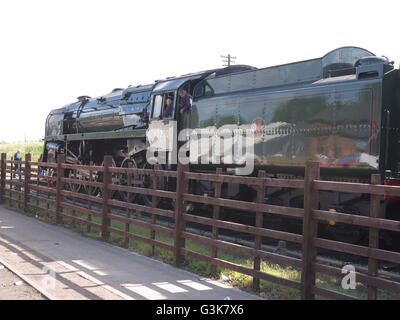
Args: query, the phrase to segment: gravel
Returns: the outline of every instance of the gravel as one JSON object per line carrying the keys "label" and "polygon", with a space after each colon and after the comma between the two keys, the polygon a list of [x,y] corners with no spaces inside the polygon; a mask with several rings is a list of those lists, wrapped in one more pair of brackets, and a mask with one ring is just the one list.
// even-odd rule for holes
{"label": "gravel", "polygon": [[13,273],[4,267],[5,266],[0,265],[0,300],[46,300],[46,298],[40,293],[29,285],[23,281]]}

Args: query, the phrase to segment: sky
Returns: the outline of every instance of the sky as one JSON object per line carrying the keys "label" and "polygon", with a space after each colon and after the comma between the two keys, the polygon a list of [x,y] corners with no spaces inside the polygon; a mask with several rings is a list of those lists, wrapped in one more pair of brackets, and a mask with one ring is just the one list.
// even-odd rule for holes
{"label": "sky", "polygon": [[309,1],[203,0],[199,1],[183,0],[148,1],[108,0],[15,0],[0,2],[0,141],[15,142],[43,139],[45,120],[50,111],[76,101],[77,96],[86,95],[94,97],[109,93],[113,88],[152,83],[158,79],[219,67],[223,64],[221,56],[229,53],[236,58],[235,63],[251,65],[259,68],[321,57],[333,49],[344,46],[358,46],[395,61],[396,69],[400,60],[400,47],[398,35],[400,1]]}

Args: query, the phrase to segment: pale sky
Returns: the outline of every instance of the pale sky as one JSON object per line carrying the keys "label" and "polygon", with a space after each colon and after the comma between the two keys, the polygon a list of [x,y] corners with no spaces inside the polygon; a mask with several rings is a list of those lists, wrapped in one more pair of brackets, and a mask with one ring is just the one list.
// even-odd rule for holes
{"label": "pale sky", "polygon": [[351,45],[363,47],[379,56],[385,55],[396,62],[396,68],[400,60],[399,25],[400,1],[297,1],[213,0],[189,1],[171,0],[167,1],[81,0],[20,0],[4,1],[0,1],[0,83],[1,93],[0,140],[12,142],[27,140],[36,140],[43,137],[46,117],[51,110],[76,101],[76,97],[83,95],[96,96],[108,93],[114,88],[151,83],[155,80],[223,66],[221,56],[229,53],[237,57],[236,64],[248,64],[259,68],[320,57],[338,47]]}

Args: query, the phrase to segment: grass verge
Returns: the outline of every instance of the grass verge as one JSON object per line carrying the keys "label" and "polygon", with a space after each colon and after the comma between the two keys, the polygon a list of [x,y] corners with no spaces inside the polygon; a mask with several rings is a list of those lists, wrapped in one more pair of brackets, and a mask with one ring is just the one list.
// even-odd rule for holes
{"label": "grass verge", "polygon": [[13,157],[17,150],[20,149],[21,151],[21,156],[22,160],[25,160],[25,156],[27,153],[31,153],[31,157],[32,161],[37,161],[43,151],[43,142],[38,141],[36,142],[30,142],[14,143],[0,144],[0,154],[3,153],[7,153],[7,157],[8,161],[11,157]]}

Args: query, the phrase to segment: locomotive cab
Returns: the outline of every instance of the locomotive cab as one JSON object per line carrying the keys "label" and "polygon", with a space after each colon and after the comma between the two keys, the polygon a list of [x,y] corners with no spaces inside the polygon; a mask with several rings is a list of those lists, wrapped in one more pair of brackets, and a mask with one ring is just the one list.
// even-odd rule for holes
{"label": "locomotive cab", "polygon": [[[149,152],[147,159],[150,164],[177,164],[177,148],[178,130],[184,129],[182,119],[179,114],[178,106],[180,98],[178,92],[182,87],[187,89],[188,94],[193,95],[193,89],[199,81],[214,71],[214,70],[207,72],[159,81],[154,86],[150,100],[150,104],[149,125],[146,134]],[[189,112],[189,119],[191,110]]]}
{"label": "locomotive cab", "polygon": [[[180,98],[178,94],[179,89],[184,89],[193,97],[194,101],[201,96],[211,96],[208,86],[203,86],[205,79],[248,71],[257,70],[257,68],[246,65],[235,65],[224,68],[215,69],[187,75],[175,78],[169,78],[166,80],[158,81],[153,88],[151,98],[151,111],[147,133],[146,132],[148,146],[148,150],[159,158],[153,162],[162,163],[177,164],[178,147],[188,141],[188,131],[183,129],[189,129],[193,127],[193,121],[198,118],[196,108],[189,109],[185,117],[188,121],[184,121],[182,116],[179,114],[178,105]],[[166,107],[166,101],[167,97],[173,97],[173,107],[172,114],[166,117],[163,113]]]}

